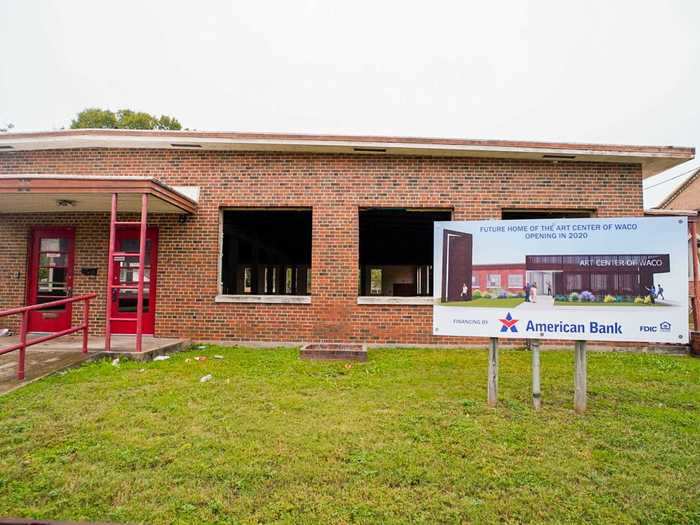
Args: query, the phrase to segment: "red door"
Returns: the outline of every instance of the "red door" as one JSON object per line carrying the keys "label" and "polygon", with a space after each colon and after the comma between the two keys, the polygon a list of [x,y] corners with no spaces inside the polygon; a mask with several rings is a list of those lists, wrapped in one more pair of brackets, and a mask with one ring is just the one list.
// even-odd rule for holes
{"label": "red door", "polygon": [[[471,300],[472,296],[472,235],[467,233],[448,230],[443,230],[442,290],[441,297],[442,302],[465,300]],[[466,284],[467,290],[466,298],[462,296],[463,289]]]}
{"label": "red door", "polygon": [[[28,276],[28,286],[27,303],[31,305],[45,303],[62,299],[72,296],[74,257],[74,229],[67,227],[45,228],[33,228],[30,243],[30,260]],[[70,328],[71,322],[72,305],[66,304],[41,310],[29,312],[29,331],[36,332],[55,332]]]}
{"label": "red door", "polygon": [[[138,260],[139,244],[139,228],[134,228],[117,229],[115,252],[135,253],[135,256],[129,255],[115,257],[113,284],[120,285],[137,286],[140,268]],[[158,229],[150,226],[147,231],[144,274],[143,334],[154,334],[156,302]],[[111,305],[111,317],[121,320],[112,321],[112,332],[116,334],[134,334],[136,330],[137,302],[137,288],[121,288],[112,290]]]}

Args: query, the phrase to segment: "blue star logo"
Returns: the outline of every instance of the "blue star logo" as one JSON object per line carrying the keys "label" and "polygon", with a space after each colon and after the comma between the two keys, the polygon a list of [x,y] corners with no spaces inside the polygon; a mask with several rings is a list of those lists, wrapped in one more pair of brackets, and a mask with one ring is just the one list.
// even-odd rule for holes
{"label": "blue star logo", "polygon": [[506,319],[499,319],[503,326],[501,327],[500,332],[508,332],[509,331],[517,333],[518,331],[516,326],[515,326],[518,321],[517,319],[513,319],[509,311],[505,318]]}

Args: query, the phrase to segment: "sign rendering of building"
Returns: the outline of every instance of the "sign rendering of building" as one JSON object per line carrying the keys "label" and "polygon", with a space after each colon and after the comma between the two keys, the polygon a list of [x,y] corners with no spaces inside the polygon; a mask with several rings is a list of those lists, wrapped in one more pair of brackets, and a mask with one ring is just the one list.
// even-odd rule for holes
{"label": "sign rendering of building", "polygon": [[[552,220],[439,222],[435,224],[435,251],[436,285],[441,282],[441,293],[434,307],[433,333],[443,335],[477,335],[493,337],[575,339],[630,341],[686,342],[688,338],[687,255],[687,219],[683,217],[633,218],[608,219],[560,219]],[[477,279],[477,287],[474,278],[476,271],[487,275],[485,284]],[[469,239],[469,258],[459,239]],[[654,239],[654,253],[646,253],[650,239]],[[459,248],[459,256],[451,255]]]}

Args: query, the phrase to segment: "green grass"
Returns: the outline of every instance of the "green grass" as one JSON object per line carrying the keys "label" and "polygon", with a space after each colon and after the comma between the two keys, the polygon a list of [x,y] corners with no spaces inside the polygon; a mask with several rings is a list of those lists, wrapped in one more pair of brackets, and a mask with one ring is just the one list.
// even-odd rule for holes
{"label": "green grass", "polygon": [[524,298],[514,297],[512,298],[476,298],[469,301],[459,301],[440,303],[441,306],[484,307],[505,308],[512,308],[524,302]]}
{"label": "green grass", "polygon": [[[0,516],[159,524],[288,522],[292,523],[696,523],[700,523],[700,359],[636,354],[589,354],[589,413],[579,417],[572,412],[572,352],[544,352],[542,356],[544,407],[540,413],[532,412],[529,399],[530,355],[522,351],[501,352],[500,403],[496,410],[485,407],[486,351],[376,350],[366,364],[301,362],[295,349],[262,350],[213,348],[179,354],[167,361],[151,363],[93,363],[30,385],[0,398]],[[199,353],[210,357],[204,363],[190,359]],[[200,376],[213,373],[213,381],[200,383]]]}
{"label": "green grass", "polygon": [[554,305],[561,306],[606,306],[604,307],[612,306],[635,306],[664,307],[669,305],[655,303],[657,304],[651,304],[628,302],[613,302],[609,303],[601,302],[575,301],[555,301]]}

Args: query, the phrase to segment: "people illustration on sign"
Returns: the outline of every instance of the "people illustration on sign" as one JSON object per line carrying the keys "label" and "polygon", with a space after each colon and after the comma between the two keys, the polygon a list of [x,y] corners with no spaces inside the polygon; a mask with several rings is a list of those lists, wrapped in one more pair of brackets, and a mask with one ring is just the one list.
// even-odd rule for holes
{"label": "people illustration on sign", "polygon": [[547,291],[547,295],[550,296],[552,295],[551,283],[549,282],[546,283]]}
{"label": "people illustration on sign", "polygon": [[537,295],[537,287],[536,283],[533,283],[530,288],[530,302],[535,303],[536,303]]}
{"label": "people illustration on sign", "polygon": [[525,302],[529,302],[530,300],[530,293],[531,287],[529,282],[526,282],[524,288],[525,298]]}
{"label": "people illustration on sign", "polygon": [[463,300],[467,300],[468,296],[468,287],[466,283],[467,282],[463,283],[461,294],[461,297]]}
{"label": "people illustration on sign", "polygon": [[648,292],[649,292],[649,296],[652,304],[655,304],[655,300],[657,296],[657,292],[656,288],[652,283],[652,287],[645,287]]}
{"label": "people illustration on sign", "polygon": [[652,304],[655,304],[656,299],[660,298],[665,301],[664,290],[660,283],[657,288],[653,283],[651,287],[644,287],[649,292],[649,296]]}

